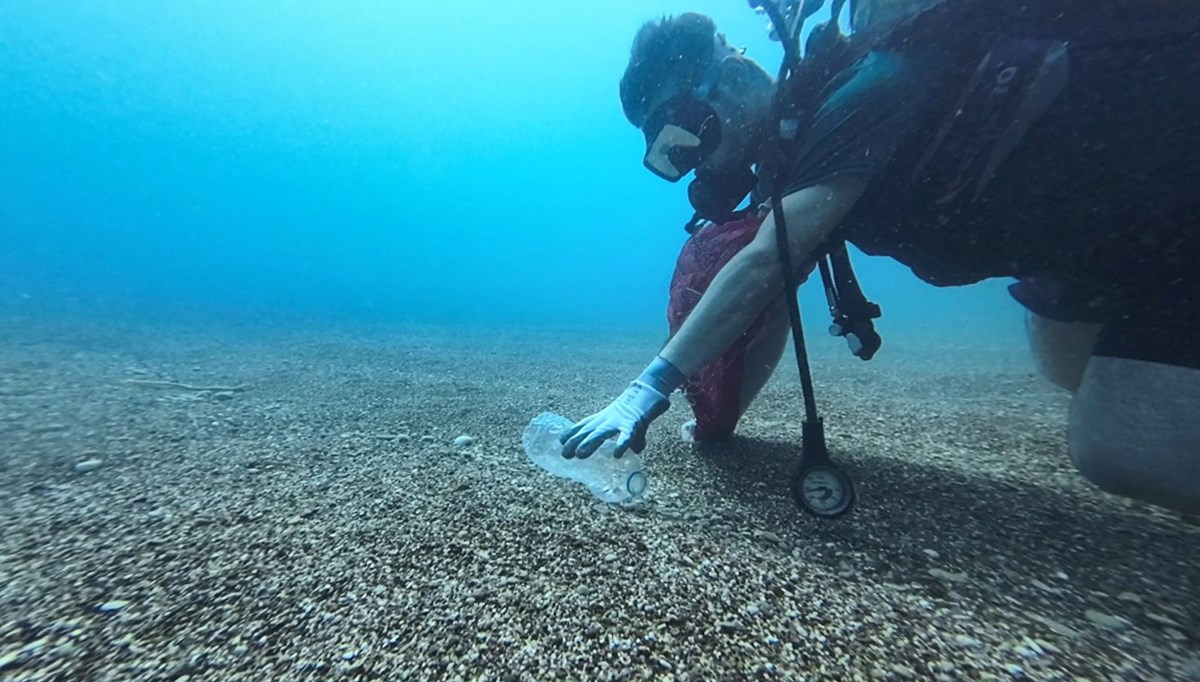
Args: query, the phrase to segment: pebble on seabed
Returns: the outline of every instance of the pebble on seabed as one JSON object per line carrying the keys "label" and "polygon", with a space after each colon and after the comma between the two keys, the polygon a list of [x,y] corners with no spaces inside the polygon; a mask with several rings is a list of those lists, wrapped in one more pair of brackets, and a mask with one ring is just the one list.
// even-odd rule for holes
{"label": "pebble on seabed", "polygon": [[101,604],[98,608],[98,610],[103,613],[113,613],[122,609],[129,603],[122,600],[111,600]]}
{"label": "pebble on seabed", "polygon": [[1100,627],[1113,630],[1123,630],[1131,625],[1130,621],[1124,618],[1092,609],[1089,609],[1084,612],[1087,620]]}
{"label": "pebble on seabed", "polygon": [[465,447],[470,445],[474,442],[474,438],[470,436],[465,435],[461,435],[454,439],[453,444],[457,447]]}
{"label": "pebble on seabed", "polygon": [[73,466],[73,470],[78,473],[87,473],[96,470],[103,464],[102,460],[96,459],[88,459],[77,463]]}

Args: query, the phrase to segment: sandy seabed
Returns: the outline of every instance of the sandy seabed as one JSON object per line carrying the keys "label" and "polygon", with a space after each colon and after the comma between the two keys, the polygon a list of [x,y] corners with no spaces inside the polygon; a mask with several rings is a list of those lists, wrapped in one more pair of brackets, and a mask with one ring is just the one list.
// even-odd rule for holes
{"label": "sandy seabed", "polygon": [[1066,397],[1034,376],[1021,348],[900,342],[866,365],[824,340],[814,350],[817,384],[832,449],[859,484],[859,504],[850,516],[830,523],[798,513],[786,490],[799,442],[800,396],[793,365],[787,361],[751,411],[734,443],[697,451],[679,441],[679,426],[691,416],[681,396],[653,428],[646,457],[651,494],[630,508],[600,505],[582,486],[544,474],[524,457],[519,433],[543,409],[579,418],[603,406],[643,367],[662,339],[524,330],[391,328],[285,331],[8,323],[0,344],[0,680],[409,679],[1200,680],[1200,529],[1184,519],[1098,492],[1077,476],[1065,456]]}

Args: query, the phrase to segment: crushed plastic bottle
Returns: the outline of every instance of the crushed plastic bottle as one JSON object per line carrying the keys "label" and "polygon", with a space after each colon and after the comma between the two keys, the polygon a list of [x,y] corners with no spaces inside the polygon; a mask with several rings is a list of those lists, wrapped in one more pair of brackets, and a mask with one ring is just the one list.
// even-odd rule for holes
{"label": "crushed plastic bottle", "polygon": [[595,496],[608,503],[624,502],[642,496],[647,489],[648,481],[642,469],[640,458],[628,450],[620,459],[613,456],[616,447],[615,440],[609,439],[592,455],[585,459],[567,459],[562,456],[562,445],[559,441],[560,434],[569,428],[573,422],[557,414],[546,412],[535,417],[524,430],[521,440],[527,455],[535,464],[554,475],[584,484]]}

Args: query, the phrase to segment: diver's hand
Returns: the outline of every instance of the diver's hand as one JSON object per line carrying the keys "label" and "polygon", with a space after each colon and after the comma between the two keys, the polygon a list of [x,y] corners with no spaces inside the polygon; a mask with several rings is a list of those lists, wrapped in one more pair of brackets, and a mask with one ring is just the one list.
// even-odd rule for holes
{"label": "diver's hand", "polygon": [[617,446],[613,456],[621,457],[628,448],[639,454],[644,449],[647,429],[650,423],[668,409],[669,401],[665,395],[641,380],[633,381],[618,398],[601,411],[575,424],[560,436],[560,441],[564,443],[563,456],[567,458],[588,458],[611,436],[617,435]]}

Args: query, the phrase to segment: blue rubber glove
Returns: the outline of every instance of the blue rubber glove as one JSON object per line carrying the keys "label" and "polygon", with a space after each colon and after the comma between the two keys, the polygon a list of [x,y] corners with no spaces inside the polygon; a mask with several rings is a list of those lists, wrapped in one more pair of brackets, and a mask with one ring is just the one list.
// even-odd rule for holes
{"label": "blue rubber glove", "polygon": [[613,456],[620,457],[630,448],[637,454],[644,450],[647,430],[650,423],[668,409],[669,403],[667,396],[683,383],[684,377],[674,366],[660,357],[656,357],[655,361],[615,400],[603,410],[575,424],[560,436],[560,441],[564,444],[563,456],[567,458],[588,458],[610,437],[617,436],[617,446]]}

